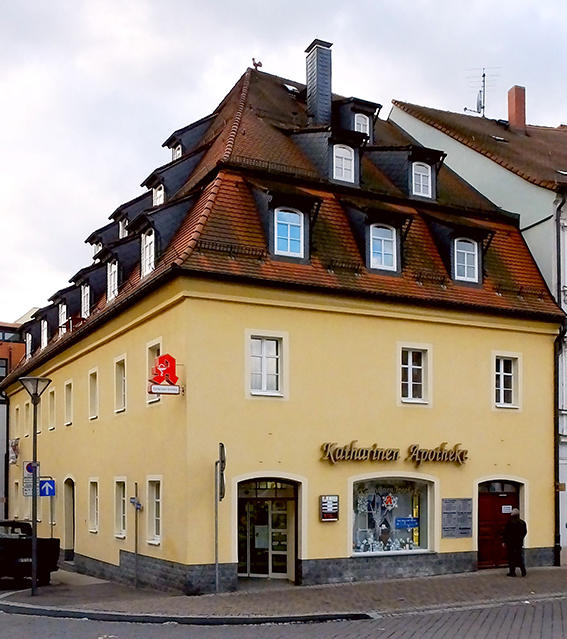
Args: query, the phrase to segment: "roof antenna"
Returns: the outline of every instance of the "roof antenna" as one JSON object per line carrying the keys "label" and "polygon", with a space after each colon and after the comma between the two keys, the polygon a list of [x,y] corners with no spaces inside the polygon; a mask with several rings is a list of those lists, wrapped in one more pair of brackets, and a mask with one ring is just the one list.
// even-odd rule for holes
{"label": "roof antenna", "polygon": [[482,70],[481,83],[481,87],[478,93],[476,103],[476,108],[474,109],[465,107],[463,111],[468,112],[480,113],[483,118],[485,115],[485,107],[486,85],[486,76],[485,69],[483,66]]}
{"label": "roof antenna", "polygon": [[263,66],[261,61],[256,61],[255,58],[252,58],[252,62],[255,70],[257,71],[259,67],[261,67]]}

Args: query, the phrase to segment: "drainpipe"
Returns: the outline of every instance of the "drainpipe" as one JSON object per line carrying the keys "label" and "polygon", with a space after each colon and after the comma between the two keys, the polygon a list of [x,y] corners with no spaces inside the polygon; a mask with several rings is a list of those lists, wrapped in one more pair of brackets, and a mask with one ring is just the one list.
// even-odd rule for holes
{"label": "drainpipe", "polygon": [[5,431],[5,438],[6,436],[4,455],[4,496],[5,498],[3,512],[3,518],[7,519],[9,515],[9,496],[10,492],[9,477],[10,440],[9,399],[6,394],[5,414],[6,418]]}
{"label": "drainpipe", "polygon": [[[559,424],[559,397],[560,361],[561,355],[564,351],[564,342],[567,328],[565,321],[554,343],[554,357],[555,361],[554,374],[554,516],[555,523],[554,530],[554,547],[553,551],[554,561],[554,566],[560,566],[561,562],[560,510],[559,475],[559,449],[560,445]],[[561,234],[561,213],[567,197],[563,193],[555,213],[556,237],[556,275],[557,286],[556,297],[558,305],[563,309],[562,298],[562,267]]]}

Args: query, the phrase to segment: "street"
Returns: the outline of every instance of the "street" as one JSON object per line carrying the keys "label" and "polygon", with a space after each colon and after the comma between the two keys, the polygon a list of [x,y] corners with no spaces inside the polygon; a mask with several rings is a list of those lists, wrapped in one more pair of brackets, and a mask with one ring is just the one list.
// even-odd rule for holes
{"label": "street", "polygon": [[463,639],[561,639],[567,636],[567,597],[539,601],[492,605],[434,612],[407,613],[389,616],[366,621],[332,622],[320,624],[290,624],[219,626],[200,626],[180,625],[175,623],[149,624],[113,623],[0,613],[0,639],[41,637],[41,639],[149,639],[157,637],[165,639],[191,638],[198,639],[224,639],[244,637],[248,639],[287,639],[299,637],[303,639],[363,639],[367,638],[412,639],[452,639],[456,637]]}

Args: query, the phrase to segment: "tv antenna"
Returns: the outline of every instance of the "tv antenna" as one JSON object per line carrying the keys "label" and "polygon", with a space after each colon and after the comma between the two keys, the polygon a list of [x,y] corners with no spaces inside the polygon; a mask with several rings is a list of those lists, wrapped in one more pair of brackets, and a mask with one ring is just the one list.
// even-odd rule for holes
{"label": "tv antenna", "polygon": [[481,87],[478,92],[476,102],[476,107],[475,109],[464,107],[464,112],[473,112],[479,114],[484,118],[485,112],[486,83],[486,74],[484,66],[482,69],[481,82]]}

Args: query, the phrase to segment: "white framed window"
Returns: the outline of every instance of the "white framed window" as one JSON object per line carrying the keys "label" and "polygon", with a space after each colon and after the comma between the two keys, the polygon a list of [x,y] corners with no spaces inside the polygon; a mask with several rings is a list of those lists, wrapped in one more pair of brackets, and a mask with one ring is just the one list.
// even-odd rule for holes
{"label": "white framed window", "polygon": [[360,113],[356,113],[354,118],[355,126],[355,130],[369,135],[370,131],[370,121],[368,116]]}
{"label": "white framed window", "polygon": [[161,477],[152,477],[148,477],[147,484],[147,542],[153,545],[157,545],[161,542],[162,532],[162,486]]}
{"label": "white framed window", "polygon": [[426,404],[430,402],[431,390],[431,351],[430,347],[424,345],[402,344],[400,350],[400,398],[402,403],[407,403]]}
{"label": "white framed window", "polygon": [[67,380],[64,385],[64,425],[68,426],[72,424],[73,418],[73,384],[71,380]]}
{"label": "white framed window", "polygon": [[155,264],[155,233],[153,229],[151,229],[141,235],[141,276],[144,277],[154,270]]}
{"label": "white framed window", "polygon": [[[149,385],[149,381],[152,377],[156,358],[161,355],[162,345],[161,337],[146,344],[146,365],[148,385]],[[154,394],[147,392],[146,395],[146,401],[149,405],[160,401],[160,395]]]}
{"label": "white framed window", "polygon": [[[376,477],[353,482],[353,528],[352,549],[353,555],[365,554],[422,552],[430,549],[430,503],[433,497],[432,483],[417,479],[398,477]],[[398,528],[399,517],[406,519],[409,528]]]}
{"label": "white framed window", "polygon": [[479,282],[479,276],[478,242],[465,238],[458,238],[454,240],[454,276],[456,280],[471,282]]}
{"label": "white framed window", "polygon": [[250,389],[252,393],[263,394],[280,394],[281,386],[281,340],[278,338],[258,336],[252,336],[250,340]]}
{"label": "white framed window", "polygon": [[431,166],[420,162],[414,162],[412,166],[412,194],[428,198],[432,197],[431,178]]}
{"label": "white framed window", "polygon": [[51,389],[48,394],[48,399],[47,408],[48,416],[47,420],[48,430],[54,430],[56,426],[56,400],[55,389]]}
{"label": "white framed window", "polygon": [[274,212],[274,235],[275,241],[274,254],[302,258],[304,255],[304,218],[303,213],[295,209],[285,208],[277,208]]}
{"label": "white framed window", "polygon": [[29,401],[24,403],[24,437],[29,437],[32,431],[32,427],[31,422],[32,422],[31,415],[31,405]]}
{"label": "white framed window", "polygon": [[115,514],[114,523],[114,536],[122,539],[126,537],[127,513],[127,485],[125,477],[115,478],[114,487],[115,487],[114,496],[114,510]]}
{"label": "white framed window", "polygon": [[118,225],[118,232],[119,240],[128,236],[128,220],[127,218],[123,218],[119,220]]}
{"label": "white framed window", "polygon": [[30,358],[32,354],[32,337],[31,333],[27,332],[25,334],[25,355],[26,359]]}
{"label": "white framed window", "polygon": [[99,529],[99,483],[98,478],[89,478],[89,498],[88,502],[89,510],[89,515],[88,526],[89,532],[96,533]]}
{"label": "white framed window", "polygon": [[113,260],[107,264],[107,301],[113,300],[118,294],[118,264],[117,260]]}
{"label": "white framed window", "polygon": [[63,335],[66,331],[67,313],[67,305],[64,303],[60,303],[58,307],[58,318],[59,336]]}
{"label": "white framed window", "polygon": [[127,389],[126,366],[126,355],[118,356],[114,361],[114,412],[117,413],[125,411],[127,404],[127,394],[126,396]]}
{"label": "white framed window", "polygon": [[370,228],[370,267],[373,268],[393,271],[397,270],[397,233],[395,228],[385,225],[373,224]]}
{"label": "white framed window", "polygon": [[46,347],[48,343],[48,324],[47,320],[43,319],[42,319],[40,323],[40,346],[42,349]]}
{"label": "white framed window", "polygon": [[19,438],[21,434],[21,425],[20,406],[16,406],[14,409],[14,421],[13,434],[13,438]]}
{"label": "white framed window", "polygon": [[164,203],[165,197],[164,184],[160,184],[152,189],[152,202],[153,206],[158,206]]}
{"label": "white framed window", "polygon": [[90,313],[90,286],[87,282],[81,285],[81,317],[85,319],[89,317]]}
{"label": "white framed window", "polygon": [[89,411],[89,419],[97,419],[99,412],[99,392],[98,373],[98,369],[96,368],[90,370],[88,374]]}
{"label": "white framed window", "polygon": [[514,353],[494,353],[494,403],[497,408],[520,408],[520,358],[518,354]]}
{"label": "white framed window", "polygon": [[182,155],[183,149],[182,151],[182,146],[181,144],[177,144],[172,150],[172,160],[174,160],[179,159]]}
{"label": "white framed window", "polygon": [[354,181],[354,150],[350,147],[340,144],[338,144],[333,146],[333,178],[335,179],[353,183]]}
{"label": "white framed window", "polygon": [[92,245],[93,247],[93,257],[101,250],[103,246],[101,242],[97,242]]}

